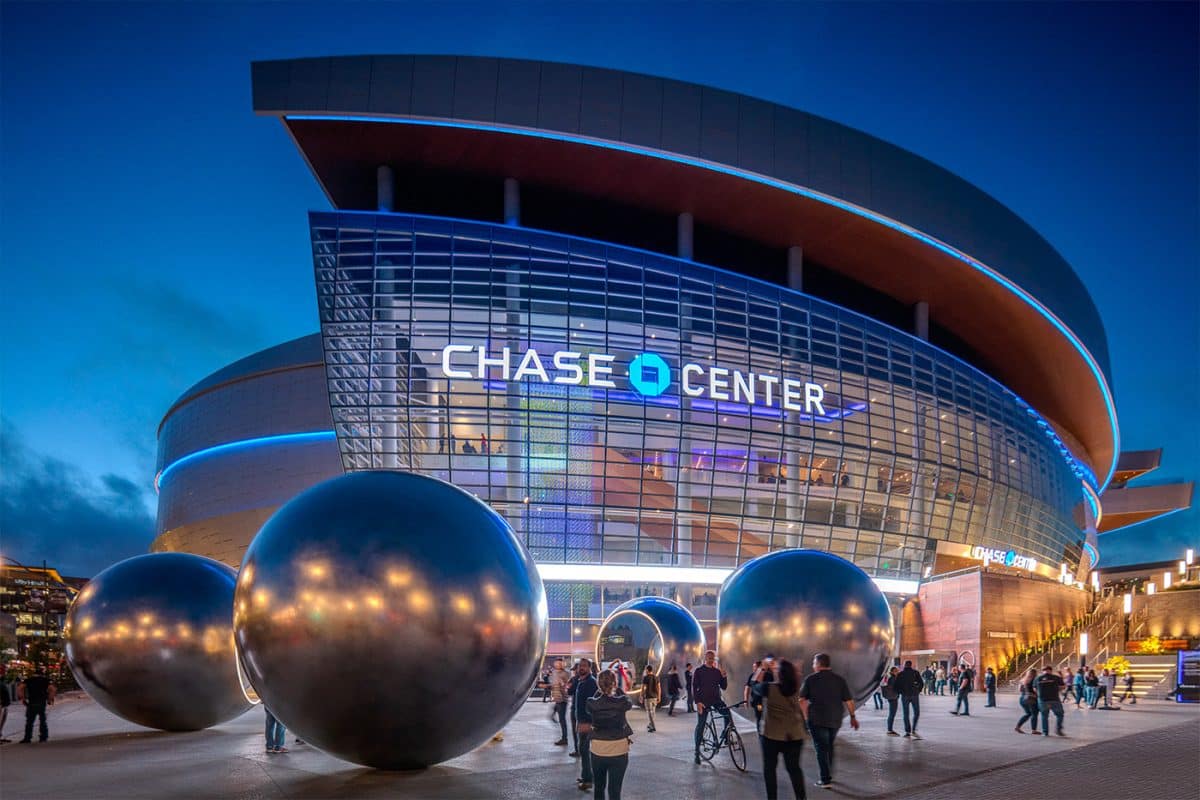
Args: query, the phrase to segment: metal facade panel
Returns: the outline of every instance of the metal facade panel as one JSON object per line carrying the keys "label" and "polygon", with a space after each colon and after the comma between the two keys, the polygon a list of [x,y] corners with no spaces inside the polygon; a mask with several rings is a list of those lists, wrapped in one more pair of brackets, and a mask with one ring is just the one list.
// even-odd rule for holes
{"label": "metal facade panel", "polygon": [[413,76],[413,56],[386,56],[373,58],[368,105],[369,112],[389,114],[410,114]]}
{"label": "metal facade panel", "polygon": [[776,106],[773,112],[773,128],[774,162],[772,174],[781,179],[799,185],[807,185],[809,176],[808,169],[808,125],[809,115],[797,110]]}
{"label": "metal facade panel", "polygon": [[329,85],[330,59],[326,58],[297,59],[291,62],[291,70],[288,94],[288,109],[293,110],[326,111]]}
{"label": "metal facade panel", "polygon": [[590,68],[583,68],[582,99],[580,114],[580,131],[586,135],[617,141],[621,136],[622,74],[616,71]]}
{"label": "metal facade panel", "polygon": [[576,133],[579,129],[582,68],[574,65],[556,64],[542,64],[538,96],[537,126],[551,130]]}
{"label": "metal facade panel", "polygon": [[663,101],[663,80],[641,75],[625,75],[623,83],[623,93],[621,113],[621,139],[626,142],[657,148],[660,147],[662,135]]}
{"label": "metal facade panel", "polygon": [[738,138],[738,167],[762,174],[770,174],[773,168],[773,159],[774,138],[772,104],[753,98],[741,97],[739,107]]}
{"label": "metal facade panel", "polygon": [[435,56],[422,56],[415,59],[413,73],[412,106],[411,113],[415,116],[438,117],[452,117],[456,65],[457,59],[453,57]]}
{"label": "metal facade panel", "polygon": [[706,88],[702,88],[700,157],[723,164],[736,165],[738,152],[737,142],[739,105],[738,95],[720,90]]}
{"label": "metal facade panel", "polygon": [[542,64],[538,62],[506,59],[499,61],[495,120],[500,123],[523,127],[536,127],[538,116],[538,91]]}
{"label": "metal facade panel", "polygon": [[369,106],[372,66],[372,61],[370,57],[331,58],[327,109],[331,111],[360,112]]}
{"label": "metal facade panel", "polygon": [[700,155],[701,90],[699,86],[671,80],[663,81],[662,148],[670,152],[693,156]]}
{"label": "metal facade panel", "polygon": [[496,112],[496,97],[499,66],[496,58],[473,58],[461,57],[457,62],[453,106],[453,116],[458,119],[474,120],[491,122],[495,120]]}
{"label": "metal facade panel", "polygon": [[286,108],[287,103],[288,87],[290,79],[290,61],[262,61],[251,63],[252,93],[253,108],[257,111],[275,111]]}

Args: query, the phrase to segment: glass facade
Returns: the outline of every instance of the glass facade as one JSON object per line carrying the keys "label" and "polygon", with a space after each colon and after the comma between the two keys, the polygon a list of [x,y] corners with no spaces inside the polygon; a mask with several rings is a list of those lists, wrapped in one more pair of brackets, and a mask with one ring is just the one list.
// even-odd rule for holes
{"label": "glass facade", "polygon": [[[1049,564],[1078,564],[1083,536],[1071,514],[1081,498],[1078,467],[1042,419],[1012,393],[974,368],[903,332],[810,296],[696,263],[593,241],[502,225],[397,214],[314,212],[310,216],[320,319],[333,419],[345,470],[412,468],[470,490],[504,514],[539,562],[732,567],[773,549],[808,546],[844,556],[876,577],[919,579],[942,541],[1011,549]],[[579,587],[565,599],[581,606],[604,605],[603,587]]]}

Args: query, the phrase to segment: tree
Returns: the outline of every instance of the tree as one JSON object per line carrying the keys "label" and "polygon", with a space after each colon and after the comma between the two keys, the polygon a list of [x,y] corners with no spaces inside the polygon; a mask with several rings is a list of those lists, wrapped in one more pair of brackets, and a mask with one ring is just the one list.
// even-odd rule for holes
{"label": "tree", "polygon": [[1111,656],[1104,664],[1103,668],[1109,670],[1117,675],[1123,675],[1131,666],[1131,662],[1123,656],[1119,655]]}
{"label": "tree", "polygon": [[1163,649],[1161,641],[1158,636],[1150,636],[1140,641],[1138,647],[1138,653],[1146,655],[1154,655],[1162,653]]}

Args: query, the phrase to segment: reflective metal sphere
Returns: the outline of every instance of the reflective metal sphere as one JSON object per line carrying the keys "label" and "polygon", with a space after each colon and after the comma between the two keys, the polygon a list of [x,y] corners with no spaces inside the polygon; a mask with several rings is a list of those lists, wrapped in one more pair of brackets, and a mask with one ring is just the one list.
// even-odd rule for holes
{"label": "reflective metal sphere", "polygon": [[302,739],[348,761],[384,769],[418,769],[462,754],[490,739],[521,707],[539,673],[548,631],[545,591],[534,563],[502,516],[467,492],[437,479],[401,472],[355,472],[318,484],[287,503],[270,518],[249,546],[242,565],[235,597],[234,625],[237,644],[248,679],[275,716]]}
{"label": "reflective metal sphere", "polygon": [[157,553],[131,558],[109,567],[91,580],[68,609],[65,628],[66,655],[75,678],[91,697],[114,714],[139,725],[171,731],[199,730],[235,718],[251,707],[238,675],[231,622],[236,574],[230,567],[210,559],[188,553]]}
{"label": "reflective metal sphere", "polygon": [[[648,663],[653,664],[656,674],[664,678],[672,662],[679,668],[681,682],[684,668],[688,662],[698,666],[705,647],[705,637],[701,626],[689,610],[670,599],[652,596],[637,597],[617,607],[602,624],[597,640],[596,659],[603,668],[616,658],[631,665],[631,687],[627,687],[628,692],[635,695],[641,691],[641,678]],[[666,687],[662,686],[662,696],[666,696]]]}
{"label": "reflective metal sphere", "polygon": [[869,696],[879,682],[892,652],[894,633],[892,613],[884,595],[867,574],[849,561],[820,550],[781,550],[756,558],[742,566],[725,581],[718,600],[718,656],[730,675],[726,702],[738,702],[754,662],[768,653],[793,661],[802,675],[811,672],[813,655],[823,651],[831,656],[831,669],[846,679],[857,703]]}

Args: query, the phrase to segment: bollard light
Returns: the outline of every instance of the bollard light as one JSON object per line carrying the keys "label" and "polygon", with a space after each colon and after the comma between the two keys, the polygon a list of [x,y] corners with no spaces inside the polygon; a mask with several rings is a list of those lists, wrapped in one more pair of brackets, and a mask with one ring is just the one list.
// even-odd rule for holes
{"label": "bollard light", "polygon": [[1092,587],[1094,591],[1100,591],[1100,573],[1094,570],[1091,574],[1091,581]]}
{"label": "bollard light", "polygon": [[1079,650],[1081,656],[1085,656],[1088,654],[1089,636],[1087,632],[1080,633]]}
{"label": "bollard light", "polygon": [[1193,548],[1187,548],[1185,554],[1185,561],[1187,566],[1192,566],[1194,559],[1194,552]]}
{"label": "bollard light", "polygon": [[1178,562],[1178,572],[1180,576],[1186,576],[1187,568],[1186,561],[1182,560]]}
{"label": "bollard light", "polygon": [[1165,571],[1163,575],[1163,586],[1164,590],[1170,588],[1172,579],[1172,573],[1169,571]]}
{"label": "bollard light", "polygon": [[1133,597],[1131,593],[1125,593],[1123,599],[1123,612],[1127,615],[1132,612],[1132,603]]}
{"label": "bollard light", "polygon": [[1156,590],[1156,586],[1154,582],[1149,582],[1146,586],[1146,595],[1153,595]]}

